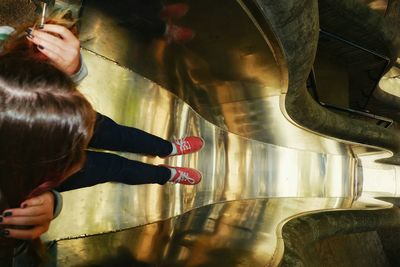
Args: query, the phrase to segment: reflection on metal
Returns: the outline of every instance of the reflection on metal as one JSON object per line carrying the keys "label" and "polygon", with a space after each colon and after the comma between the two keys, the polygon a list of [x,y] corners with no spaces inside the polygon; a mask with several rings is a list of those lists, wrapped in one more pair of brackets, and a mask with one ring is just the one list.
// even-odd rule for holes
{"label": "reflection on metal", "polygon": [[[244,4],[229,0],[221,0],[217,6],[211,1],[190,1],[190,11],[180,23],[190,25],[197,34],[194,40],[182,46],[167,43],[162,39],[156,39],[143,43],[136,41],[135,32],[118,19],[112,17],[118,11],[112,11],[108,1],[98,1],[90,0],[85,2],[83,17],[81,37],[85,49],[92,51],[114,61],[159,84],[185,101],[202,117],[219,127],[244,137],[281,146],[323,153],[340,154],[351,153],[348,146],[294,127],[283,117],[279,107],[275,105],[271,106],[270,96],[280,96],[287,88],[283,59],[275,57],[281,53],[278,45],[271,40],[266,40],[249,16],[253,15],[243,11]],[[214,6],[205,23],[198,17],[209,12],[209,6]],[[218,16],[228,9],[231,16]],[[231,25],[228,29],[222,25]]]}
{"label": "reflection on metal", "polygon": [[361,202],[353,203],[353,199],[345,198],[271,198],[265,199],[235,201],[204,206],[177,217],[148,225],[119,232],[71,240],[60,241],[53,249],[54,256],[59,266],[79,266],[83,267],[96,266],[106,267],[111,266],[276,266],[283,251],[282,234],[279,230],[283,222],[299,213],[327,209],[369,209],[392,206],[379,201]]}
{"label": "reflection on metal", "polygon": [[[186,135],[201,135],[208,144],[200,153],[168,159],[168,164],[188,166],[199,169],[204,175],[202,183],[194,187],[188,187],[172,185],[160,186],[156,185],[130,186],[115,184],[100,185],[92,188],[65,193],[65,202],[64,212],[53,224],[48,239],[56,239],[105,232],[137,226],[172,217],[201,206],[229,200],[275,197],[352,197],[357,194],[354,175],[356,163],[355,159],[346,153],[326,154],[278,146],[247,139],[227,132],[204,120],[182,101],[157,85],[94,54],[85,52],[84,56],[91,73],[97,73],[89,77],[82,83],[82,91],[94,105],[97,110],[110,116],[117,121],[126,125],[132,125],[165,138],[178,137]],[[279,106],[279,97],[272,97],[264,100],[264,109],[269,108],[271,114],[278,114]],[[288,139],[291,132],[298,134],[305,131],[296,128],[284,120],[280,113],[276,118],[281,118]],[[125,154],[124,156],[155,164],[162,164],[164,160]],[[66,229],[64,224],[77,226]],[[115,216],[115,210],[123,211]]]}
{"label": "reflection on metal", "polygon": [[[332,46],[331,51],[334,50],[335,57],[344,58],[345,66],[349,69],[353,68],[357,69],[361,63],[356,61],[361,61],[365,65],[370,61],[374,62],[374,68],[369,68],[368,73],[376,69],[378,78],[368,77],[371,81],[372,85],[371,88],[360,88],[365,99],[354,108],[360,108],[362,112],[366,109],[368,102],[379,82],[380,77],[387,71],[390,64],[390,60],[387,56],[380,54],[375,51],[371,50],[335,34],[321,29],[320,34],[319,47],[323,48],[330,45]],[[359,72],[358,74],[358,78],[364,78]],[[348,71],[351,78],[351,70]],[[333,46],[332,42],[337,46]],[[328,44],[323,44],[328,42]],[[349,50],[351,49],[356,51]]]}
{"label": "reflection on metal", "polygon": [[400,72],[399,63],[397,66],[393,66],[382,78],[379,83],[379,88],[390,95],[395,96],[396,101],[391,101],[395,103],[391,103],[397,106],[397,109],[400,102],[397,98],[399,98],[400,96],[400,90],[399,92],[400,84]]}
{"label": "reflection on metal", "polygon": [[400,166],[384,164],[377,162],[374,160],[382,158],[382,154],[374,154],[366,156],[360,157],[360,164],[362,165],[363,185],[363,196],[376,197],[400,197]]}
{"label": "reflection on metal", "polygon": [[[102,55],[142,75],[151,79],[186,100],[193,101],[188,103],[197,108],[201,105],[213,106],[217,104],[258,98],[279,94],[282,84],[280,71],[272,53],[262,36],[249,17],[236,1],[222,0],[216,6],[212,0],[202,1],[189,1],[190,12],[178,22],[186,26],[189,22],[191,28],[197,33],[196,38],[183,46],[168,44],[160,37],[147,42],[138,42],[136,37],[137,33],[131,24],[125,22],[134,11],[130,10],[131,4],[129,0],[121,0],[118,7],[110,6],[109,1],[101,0],[90,0],[85,2],[81,35],[83,41],[83,47]],[[197,16],[210,12],[206,23]],[[229,10],[229,16],[219,16],[225,10]],[[235,28],[223,26],[233,24],[240,26]],[[126,6],[126,10],[118,10],[122,6]],[[100,40],[119,40],[106,42]],[[202,90],[204,94],[200,96]]]}
{"label": "reflection on metal", "polygon": [[276,228],[281,221],[300,211],[307,211],[311,209],[322,209],[328,207],[350,207],[352,201],[338,198],[326,199],[269,199],[236,201],[205,206],[172,219],[125,231],[104,235],[58,242],[56,249],[62,253],[57,255],[57,262],[63,266],[90,266],[94,264],[98,266],[111,266],[112,262],[123,262],[128,266],[141,263],[164,266],[264,266],[273,259],[277,241]]}
{"label": "reflection on metal", "polygon": [[[163,159],[120,153],[126,157],[154,164],[167,164],[196,168],[203,172],[203,180],[198,186],[160,185],[129,186],[118,184],[106,184],[64,193],[65,206],[61,216],[54,221],[46,239],[57,240],[106,233],[104,235],[59,241],[56,248],[58,266],[88,266],[96,263],[102,266],[115,266],[117,261],[127,259],[121,266],[128,266],[136,261],[151,264],[168,263],[172,266],[197,266],[201,264],[209,266],[232,266],[216,261],[213,256],[223,260],[233,259],[232,265],[261,266],[277,259],[282,252],[280,228],[284,221],[303,212],[331,209],[386,207],[380,203],[353,202],[361,194],[362,172],[353,153],[366,153],[365,147],[346,145],[301,129],[290,123],[282,113],[283,94],[287,88],[287,73],[277,42],[261,34],[250,11],[244,10],[246,1],[220,0],[216,6],[213,0],[189,1],[191,11],[179,22],[193,28],[197,34],[195,40],[184,45],[168,44],[161,38],[145,43],[138,42],[133,33],[116,15],[125,10],[116,10],[105,0],[87,0],[82,21],[83,56],[91,74],[81,85],[81,90],[99,111],[126,125],[134,126],[168,139],[189,135],[201,135],[208,144],[201,152],[186,156]],[[228,11],[230,16],[220,16]],[[206,24],[203,14],[208,14]],[[122,0],[117,3],[130,3]]]}
{"label": "reflection on metal", "polygon": [[371,9],[376,11],[382,15],[383,16],[385,15],[388,5],[388,1],[391,1],[389,0],[357,0],[365,4]]}

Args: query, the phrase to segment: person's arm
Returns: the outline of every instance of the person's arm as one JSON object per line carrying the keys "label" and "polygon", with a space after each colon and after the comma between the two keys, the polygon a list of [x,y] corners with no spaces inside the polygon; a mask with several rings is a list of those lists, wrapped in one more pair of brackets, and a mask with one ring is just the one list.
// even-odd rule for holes
{"label": "person's arm", "polygon": [[[4,211],[0,217],[1,225],[31,226],[31,228],[24,230],[6,228],[0,232],[0,235],[7,237],[21,239],[35,239],[47,231],[52,220],[61,212],[62,206],[62,197],[57,191],[49,191],[37,197],[29,199],[23,203],[20,208],[12,209]],[[80,44],[78,39],[66,28],[58,25],[45,25],[44,29],[31,31],[29,40],[39,46],[43,49],[37,48],[44,54],[61,70],[70,75],[74,82],[78,83],[86,77],[88,72],[80,54]]]}
{"label": "person's arm", "polygon": [[9,37],[15,30],[15,29],[9,26],[0,26],[0,41],[4,41],[9,38]]}
{"label": "person's arm", "polygon": [[0,54],[3,50],[3,47],[4,43],[15,31],[15,29],[9,26],[8,26],[2,25],[4,26],[0,26]]}
{"label": "person's arm", "polygon": [[43,29],[31,30],[27,37],[32,42],[37,45],[38,49],[52,61],[56,67],[68,74],[77,84],[87,76],[88,72],[87,68],[82,59],[80,52],[80,42],[76,36],[73,33],[63,26],[51,24],[45,24]]}
{"label": "person's arm", "polygon": [[53,193],[54,199],[53,218],[51,219],[54,219],[58,217],[62,210],[63,206],[63,200],[62,196],[58,191],[52,190],[49,192]]}
{"label": "person's arm", "polygon": [[[38,196],[27,200],[22,203],[20,208],[11,209],[5,210],[0,218],[1,224],[6,228],[1,231],[3,237],[6,237],[20,239],[35,239],[47,231],[51,222],[60,211],[62,207],[62,199],[60,194],[53,191],[50,191]],[[27,229],[17,229],[7,228],[7,225],[26,226],[32,226]]]}
{"label": "person's arm", "polygon": [[78,71],[74,74],[70,76],[73,81],[77,84],[78,84],[88,75],[88,71],[87,67],[84,62],[82,57],[80,54],[80,67]]}

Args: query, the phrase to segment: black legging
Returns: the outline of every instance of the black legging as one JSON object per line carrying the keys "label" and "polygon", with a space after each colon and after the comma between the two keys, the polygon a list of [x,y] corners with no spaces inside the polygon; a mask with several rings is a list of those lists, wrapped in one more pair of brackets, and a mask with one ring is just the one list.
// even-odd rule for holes
{"label": "black legging", "polygon": [[160,0],[137,0],[121,1],[119,0],[112,3],[113,8],[118,10],[117,13],[117,17],[121,20],[119,24],[124,25],[138,38],[144,40],[149,40],[155,38],[162,37],[166,30],[166,22],[160,19],[160,12],[162,11],[163,5]]}
{"label": "black legging", "polygon": [[[132,185],[153,183],[164,184],[169,180],[171,174],[169,169],[165,167],[152,165],[127,159],[113,154],[100,152],[87,151],[87,157],[84,168],[69,178],[56,189],[61,192],[95,185],[106,182],[118,182]],[[170,142],[158,137],[138,129],[125,126],[119,125],[109,118],[101,114],[97,113],[95,129],[94,134],[89,144],[90,148],[104,149],[108,150],[129,152],[162,157],[169,155],[172,151],[172,146]]]}

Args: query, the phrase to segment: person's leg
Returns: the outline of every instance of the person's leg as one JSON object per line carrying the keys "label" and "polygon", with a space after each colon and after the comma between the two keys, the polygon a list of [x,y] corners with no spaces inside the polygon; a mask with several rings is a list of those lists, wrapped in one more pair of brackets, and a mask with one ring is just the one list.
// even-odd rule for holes
{"label": "person's leg", "polygon": [[117,124],[109,118],[101,114],[97,113],[97,119],[94,134],[89,144],[89,147],[109,150],[129,152],[162,157],[181,155],[197,152],[204,146],[204,142],[202,138],[195,136],[189,136],[171,142],[138,129]]}
{"label": "person's leg", "polygon": [[139,41],[149,41],[156,38],[162,38],[165,34],[167,29],[167,25],[164,21],[157,17],[148,17],[142,14],[138,15],[139,14],[131,14],[129,18],[126,19],[124,24],[126,24],[132,32],[137,37]]}
{"label": "person's leg", "polygon": [[157,17],[163,8],[163,6],[164,6],[160,0],[132,0],[123,3],[126,5],[124,8],[126,10],[128,9],[130,13],[133,13],[145,15],[147,17]]}
{"label": "person's leg", "polygon": [[113,154],[107,153],[88,151],[84,168],[70,177],[57,188],[60,192],[87,187],[107,182],[117,182],[132,185],[157,183],[163,185],[171,179],[171,170],[165,166],[156,166],[140,162],[127,159]]}
{"label": "person's leg", "polygon": [[89,144],[89,147],[109,150],[129,152],[164,157],[170,155],[173,149],[171,142],[138,129],[121,125],[118,124],[111,119],[97,112],[97,116],[94,134]]}
{"label": "person's leg", "polygon": [[172,4],[164,5],[160,13],[160,18],[164,20],[176,20],[181,18],[185,16],[189,10],[189,5],[186,3],[174,3],[176,4]]}
{"label": "person's leg", "polygon": [[152,39],[162,37],[166,31],[166,23],[160,19],[160,13],[163,8],[161,1],[155,0],[133,0],[125,3],[128,5],[123,8],[126,10],[122,16],[120,16],[122,19],[122,24],[128,26],[130,30],[134,33],[136,37],[145,41],[149,41]]}

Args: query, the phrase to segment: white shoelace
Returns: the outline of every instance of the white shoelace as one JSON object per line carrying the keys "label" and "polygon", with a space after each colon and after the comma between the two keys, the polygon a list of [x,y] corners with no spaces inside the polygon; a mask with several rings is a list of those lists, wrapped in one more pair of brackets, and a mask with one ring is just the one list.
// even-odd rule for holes
{"label": "white shoelace", "polygon": [[187,141],[183,139],[179,139],[175,141],[176,145],[180,147],[180,151],[182,152],[188,150],[192,149],[191,148],[190,143]]}
{"label": "white shoelace", "polygon": [[190,174],[186,173],[188,172],[178,171],[179,175],[174,181],[176,183],[184,182],[186,181],[190,183],[191,184],[195,184],[195,180],[188,175]]}

